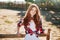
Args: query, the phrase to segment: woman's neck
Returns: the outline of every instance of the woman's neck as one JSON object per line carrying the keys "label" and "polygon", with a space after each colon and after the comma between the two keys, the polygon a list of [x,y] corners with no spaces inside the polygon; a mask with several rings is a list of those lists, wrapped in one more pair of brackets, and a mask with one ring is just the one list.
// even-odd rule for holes
{"label": "woman's neck", "polygon": [[31,20],[35,19],[33,18],[35,17],[31,17]]}
{"label": "woman's neck", "polygon": [[32,18],[34,17],[32,16],[31,16]]}

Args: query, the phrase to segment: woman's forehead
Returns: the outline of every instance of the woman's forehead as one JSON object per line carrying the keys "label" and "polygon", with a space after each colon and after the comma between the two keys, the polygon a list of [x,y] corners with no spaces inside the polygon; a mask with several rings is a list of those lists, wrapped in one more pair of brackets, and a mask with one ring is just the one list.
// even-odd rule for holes
{"label": "woman's forehead", "polygon": [[36,9],[36,7],[31,8],[34,9]]}
{"label": "woman's forehead", "polygon": [[30,8],[33,10],[39,10],[35,7]]}

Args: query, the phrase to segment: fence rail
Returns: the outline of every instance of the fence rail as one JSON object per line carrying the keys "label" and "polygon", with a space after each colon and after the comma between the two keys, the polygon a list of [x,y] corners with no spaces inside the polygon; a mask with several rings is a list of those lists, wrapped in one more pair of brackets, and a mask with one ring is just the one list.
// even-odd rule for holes
{"label": "fence rail", "polygon": [[[25,36],[25,34],[20,34],[20,36],[19,36],[16,34],[0,34],[0,38],[24,38]],[[48,33],[46,34],[40,34],[39,37],[43,37],[46,36],[46,40],[50,40],[50,29],[48,29]]]}

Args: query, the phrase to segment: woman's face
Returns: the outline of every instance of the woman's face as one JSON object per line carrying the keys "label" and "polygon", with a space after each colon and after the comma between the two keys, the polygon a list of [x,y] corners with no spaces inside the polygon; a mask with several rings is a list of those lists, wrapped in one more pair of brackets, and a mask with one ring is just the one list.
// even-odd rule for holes
{"label": "woman's face", "polygon": [[33,17],[36,13],[36,7],[33,7],[30,11],[31,16]]}

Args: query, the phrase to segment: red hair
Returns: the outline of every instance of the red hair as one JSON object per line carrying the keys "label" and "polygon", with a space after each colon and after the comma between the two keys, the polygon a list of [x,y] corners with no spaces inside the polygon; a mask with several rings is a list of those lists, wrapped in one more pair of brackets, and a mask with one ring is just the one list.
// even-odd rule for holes
{"label": "red hair", "polygon": [[39,13],[38,8],[34,5],[33,5],[29,7],[27,11],[26,15],[24,19],[24,23],[23,21],[24,26],[30,25],[29,24],[29,23],[31,20],[32,19],[31,16],[30,12],[33,7],[37,8],[36,9],[36,13],[33,17],[34,22],[35,22],[37,28],[40,24],[40,17],[38,13]]}

